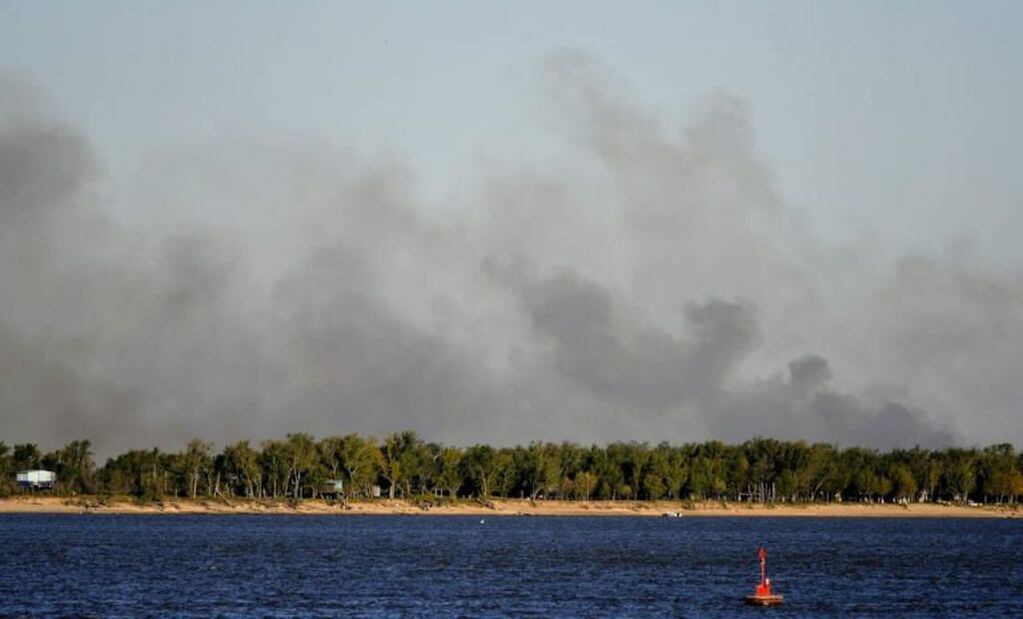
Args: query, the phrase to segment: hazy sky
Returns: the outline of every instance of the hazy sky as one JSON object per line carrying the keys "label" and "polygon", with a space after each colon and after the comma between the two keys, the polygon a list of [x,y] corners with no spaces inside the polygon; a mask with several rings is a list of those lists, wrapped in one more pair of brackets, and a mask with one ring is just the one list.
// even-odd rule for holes
{"label": "hazy sky", "polygon": [[[8,215],[7,268],[0,271],[9,302],[0,304],[0,355],[26,377],[56,372],[68,384],[59,403],[47,399],[53,380],[0,397],[0,436],[53,441],[106,432],[122,408],[133,421],[107,447],[205,434],[218,439],[296,430],[385,432],[410,424],[441,440],[742,438],[755,432],[882,445],[1023,439],[1017,380],[1023,349],[1023,203],[1023,5],[1017,2],[466,2],[396,3],[0,2],[0,126],[7,127],[0,199],[11,214],[61,204],[60,225]],[[180,304],[200,308],[154,336],[159,303]],[[164,340],[181,347],[147,370],[125,364]],[[315,334],[294,326],[363,310],[375,323],[320,324]],[[67,167],[68,191],[45,194],[56,161]],[[397,366],[411,359],[442,366],[436,379]],[[67,261],[88,273],[76,291],[67,292]],[[48,313],[58,296],[82,312],[74,319]],[[382,355],[370,364],[350,360],[352,346]],[[37,234],[51,250],[14,248]],[[34,406],[49,411],[20,428]]]}
{"label": "hazy sky", "polygon": [[481,160],[539,161],[553,149],[533,118],[542,105],[530,86],[536,63],[551,50],[577,49],[596,56],[615,71],[644,105],[674,116],[705,94],[722,91],[744,98],[785,202],[805,212],[821,232],[839,240],[870,230],[912,246],[933,248],[950,237],[969,237],[994,257],[1023,256],[1015,231],[1023,225],[1023,174],[1017,173],[1023,150],[1023,9],[1018,2],[813,2],[530,2],[318,3],[102,2],[1,3],[0,67],[41,85],[62,115],[83,129],[113,176],[126,175],[145,156],[182,145],[207,142],[222,133],[249,132],[270,136],[311,135],[346,148],[408,159],[424,189],[444,194]]}

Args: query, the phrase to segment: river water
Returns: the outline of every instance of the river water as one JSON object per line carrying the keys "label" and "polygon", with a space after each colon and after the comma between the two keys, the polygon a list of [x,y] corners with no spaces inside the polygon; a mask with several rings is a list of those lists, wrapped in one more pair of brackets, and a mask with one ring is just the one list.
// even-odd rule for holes
{"label": "river water", "polygon": [[[1023,617],[1023,520],[951,519],[523,517],[449,517],[445,516],[1,515],[0,530],[0,615],[189,616],[692,616],[696,617],[849,615]],[[743,607],[741,597],[751,591],[758,577],[756,549],[761,542],[767,544],[769,574],[787,601],[783,608],[760,609]]]}

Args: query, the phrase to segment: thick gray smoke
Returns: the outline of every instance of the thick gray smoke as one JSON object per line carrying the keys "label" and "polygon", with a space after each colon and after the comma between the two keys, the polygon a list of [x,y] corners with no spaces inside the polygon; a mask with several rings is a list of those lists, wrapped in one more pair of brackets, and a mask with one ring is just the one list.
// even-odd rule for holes
{"label": "thick gray smoke", "polygon": [[41,111],[38,99],[18,84],[0,83],[0,439],[56,445],[76,437],[92,437],[100,452],[153,445],[175,446],[195,435],[220,442],[301,431],[385,433],[410,426],[445,443],[553,441],[744,439],[757,434],[887,447],[1023,439],[1017,416],[1023,355],[1023,280],[1016,274],[985,272],[962,260],[930,255],[889,259],[873,245],[827,248],[813,238],[776,193],[741,101],[720,96],[706,100],[678,131],[631,101],[597,63],[579,54],[558,54],[544,63],[540,82],[564,156],[542,173],[508,168],[460,182],[451,195],[471,195],[441,209],[418,198],[411,171],[392,163],[365,164],[317,144],[228,143],[153,158],[130,182],[111,187],[85,136]]}

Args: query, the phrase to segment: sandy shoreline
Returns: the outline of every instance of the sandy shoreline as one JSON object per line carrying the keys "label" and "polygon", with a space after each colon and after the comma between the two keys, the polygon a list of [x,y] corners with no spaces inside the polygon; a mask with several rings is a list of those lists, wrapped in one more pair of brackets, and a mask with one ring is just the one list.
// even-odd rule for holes
{"label": "sandy shoreline", "polygon": [[1023,510],[1019,507],[970,507],[931,504],[891,505],[839,504],[783,505],[772,506],[710,502],[687,506],[677,501],[642,502],[624,501],[561,501],[493,500],[489,506],[470,502],[424,508],[404,501],[396,500],[354,501],[344,506],[328,504],[322,500],[305,500],[293,505],[286,501],[204,500],[173,499],[141,505],[127,498],[102,501],[89,497],[13,497],[0,500],[0,513],[195,514],[428,515],[499,516],[624,516],[655,517],[676,514],[682,517],[718,516],[779,517],[932,517],[967,518],[1023,518]]}

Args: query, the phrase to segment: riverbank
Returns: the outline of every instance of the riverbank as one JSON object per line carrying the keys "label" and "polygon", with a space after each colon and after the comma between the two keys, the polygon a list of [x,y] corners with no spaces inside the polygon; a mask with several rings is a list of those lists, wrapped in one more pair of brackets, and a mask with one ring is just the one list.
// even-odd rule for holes
{"label": "riverbank", "polygon": [[142,504],[126,497],[101,500],[94,497],[55,497],[19,496],[0,500],[0,513],[188,514],[434,515],[489,516],[628,516],[651,517],[673,516],[688,517],[714,516],[785,517],[888,517],[1023,518],[1021,507],[995,506],[972,507],[932,504],[912,504],[908,505],[843,503],[819,504],[756,505],[741,503],[706,502],[693,504],[674,501],[534,501],[511,499],[496,499],[488,503],[462,502],[428,506],[400,500],[351,501],[346,504],[329,504],[322,500],[284,501],[232,499],[201,500],[173,499]]}

